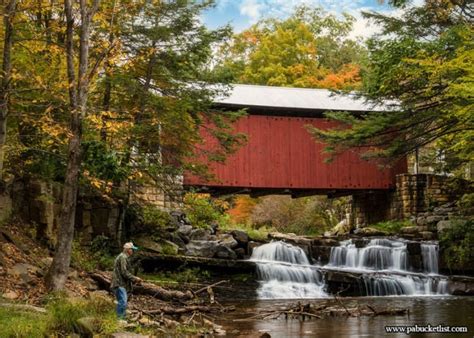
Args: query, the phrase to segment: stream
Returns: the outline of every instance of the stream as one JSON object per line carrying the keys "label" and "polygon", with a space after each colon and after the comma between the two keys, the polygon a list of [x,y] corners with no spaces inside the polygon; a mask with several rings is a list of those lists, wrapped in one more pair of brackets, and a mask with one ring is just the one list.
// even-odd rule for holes
{"label": "stream", "polygon": [[[258,337],[266,332],[273,337],[407,337],[405,333],[387,333],[385,327],[390,326],[460,326],[463,332],[451,333],[432,333],[428,336],[443,337],[449,335],[460,337],[473,337],[474,327],[474,298],[449,295],[447,276],[438,274],[438,244],[434,242],[425,242],[420,245],[421,265],[415,266],[410,260],[407,248],[409,242],[403,239],[391,238],[375,238],[367,241],[364,246],[359,247],[350,240],[343,241],[331,249],[329,260],[326,264],[312,263],[302,248],[283,242],[272,242],[255,248],[250,259],[256,263],[258,280],[257,299],[241,301],[228,301],[224,305],[234,305],[237,311],[223,315],[216,321],[225,328],[229,336],[244,337]],[[347,307],[369,305],[375,308],[399,307],[409,309],[409,314],[401,316],[351,317],[332,317],[302,321],[298,319],[285,319],[283,315],[277,319],[253,320],[248,318],[263,311],[285,309],[299,301],[305,304],[309,303],[318,306],[335,304],[334,294],[329,293],[325,277],[326,271],[341,271],[361,274],[358,288],[361,296],[340,298]]]}

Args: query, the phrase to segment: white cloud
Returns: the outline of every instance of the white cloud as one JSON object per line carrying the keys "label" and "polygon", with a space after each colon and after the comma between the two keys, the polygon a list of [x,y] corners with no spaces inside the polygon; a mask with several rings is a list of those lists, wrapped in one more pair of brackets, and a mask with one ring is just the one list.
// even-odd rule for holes
{"label": "white cloud", "polygon": [[239,10],[242,15],[247,16],[250,18],[250,23],[254,23],[260,19],[261,17],[261,12],[263,9],[264,5],[257,0],[244,0],[240,6]]}

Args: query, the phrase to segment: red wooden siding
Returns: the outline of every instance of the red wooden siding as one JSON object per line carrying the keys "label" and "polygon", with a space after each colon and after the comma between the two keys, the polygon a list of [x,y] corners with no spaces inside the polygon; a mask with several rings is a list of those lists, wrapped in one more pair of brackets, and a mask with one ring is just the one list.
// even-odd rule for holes
{"label": "red wooden siding", "polygon": [[[200,186],[240,188],[336,190],[371,189],[386,189],[394,186],[396,174],[406,172],[406,161],[402,161],[394,167],[381,169],[377,164],[360,159],[356,151],[348,151],[338,157],[331,163],[324,163],[324,156],[321,152],[325,145],[314,142],[304,126],[309,124],[319,127],[328,128],[332,125],[326,120],[319,118],[285,117],[251,115],[239,120],[235,125],[235,131],[248,134],[248,143],[228,158],[225,164],[212,164],[212,169],[218,180],[207,182],[197,177],[190,175],[185,175],[184,184],[190,186]],[[211,137],[204,134],[207,142],[202,146],[211,150],[215,144]]]}

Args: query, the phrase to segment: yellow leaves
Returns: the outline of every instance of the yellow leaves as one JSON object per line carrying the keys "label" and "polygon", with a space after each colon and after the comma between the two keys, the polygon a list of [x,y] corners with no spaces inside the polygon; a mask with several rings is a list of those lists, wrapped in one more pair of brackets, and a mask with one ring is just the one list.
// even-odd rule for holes
{"label": "yellow leaves", "polygon": [[90,186],[102,193],[109,194],[112,192],[113,185],[112,181],[103,180],[93,176],[91,174],[88,170],[83,170],[82,173],[83,178],[90,184]]}

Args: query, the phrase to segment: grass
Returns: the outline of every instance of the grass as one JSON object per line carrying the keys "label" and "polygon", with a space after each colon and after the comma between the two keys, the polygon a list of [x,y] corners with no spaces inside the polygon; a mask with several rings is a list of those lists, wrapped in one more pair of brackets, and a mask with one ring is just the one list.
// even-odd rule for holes
{"label": "grass", "polygon": [[0,337],[29,337],[33,338],[40,337],[46,337],[49,331],[48,328],[48,314],[36,313],[0,307]]}
{"label": "grass", "polygon": [[209,271],[198,268],[185,268],[177,271],[165,271],[152,274],[148,274],[145,276],[147,280],[158,284],[181,283],[195,283],[209,279],[210,275]]}
{"label": "grass", "polygon": [[414,225],[407,220],[402,220],[404,221],[389,221],[381,222],[374,224],[370,225],[370,227],[387,232],[389,234],[395,234],[399,233],[401,229],[408,226]]}
{"label": "grass", "polygon": [[27,338],[32,337],[67,336],[74,333],[77,320],[83,317],[92,317],[97,318],[100,324],[99,330],[101,334],[106,334],[115,332],[119,329],[115,311],[115,305],[109,299],[102,297],[95,297],[90,299],[68,298],[60,294],[52,294],[46,301],[45,307],[48,313],[39,313],[0,307],[0,337],[23,337]]}
{"label": "grass", "polygon": [[276,231],[275,229],[270,227],[264,226],[256,228],[248,224],[238,223],[234,223],[230,222],[225,224],[224,224],[219,227],[220,230],[228,231],[237,230],[241,230],[247,233],[250,239],[254,241],[264,241],[268,240],[268,234]]}

